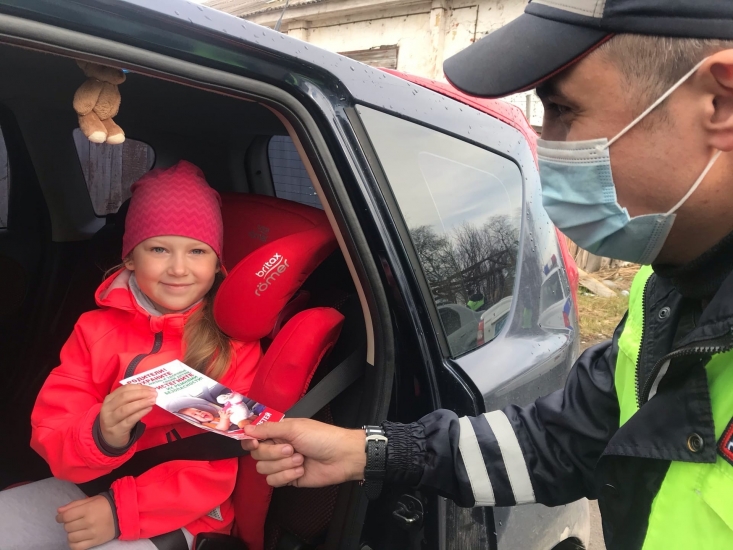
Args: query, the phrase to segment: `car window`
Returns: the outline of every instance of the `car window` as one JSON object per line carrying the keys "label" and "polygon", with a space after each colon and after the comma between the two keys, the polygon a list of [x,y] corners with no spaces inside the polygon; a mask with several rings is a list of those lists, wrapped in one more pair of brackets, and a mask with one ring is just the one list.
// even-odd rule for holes
{"label": "car window", "polygon": [[564,300],[563,287],[558,269],[550,274],[543,282],[541,286],[540,299],[540,311],[544,311],[557,302]]}
{"label": "car window", "polygon": [[128,138],[120,145],[95,144],[89,141],[78,128],[72,133],[84,176],[96,215],[103,216],[117,212],[122,203],[131,196],[130,188],[134,182],[151,169],[155,161],[155,153],[148,144]]}
{"label": "car window", "polygon": [[268,154],[272,178],[275,190],[275,195],[280,198],[323,209],[321,204],[298,152],[290,136],[274,136],[270,141],[268,147]]}
{"label": "car window", "polygon": [[6,147],[1,127],[0,129],[0,228],[7,228],[8,224],[9,192],[9,167]]}
{"label": "car window", "polygon": [[[358,107],[359,112],[394,194],[410,235],[422,269],[437,307],[452,356],[461,355],[493,339],[498,333],[495,322],[490,323],[492,330],[485,335],[480,332],[483,314],[490,313],[496,320],[497,306],[501,302],[501,315],[509,312],[514,284],[522,209],[522,177],[517,165],[502,156],[422,126],[364,107]],[[459,338],[453,323],[457,317],[442,312],[448,308],[456,312],[461,329]]]}
{"label": "car window", "polygon": [[439,313],[443,327],[447,335],[450,335],[457,331],[461,326],[461,321],[459,313],[453,310],[448,306],[438,307]]}

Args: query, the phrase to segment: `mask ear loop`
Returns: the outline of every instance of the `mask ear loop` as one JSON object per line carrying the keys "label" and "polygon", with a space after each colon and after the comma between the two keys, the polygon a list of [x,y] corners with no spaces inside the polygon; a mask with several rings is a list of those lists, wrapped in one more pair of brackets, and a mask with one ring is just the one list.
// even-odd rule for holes
{"label": "mask ear loop", "polygon": [[717,150],[715,154],[713,155],[705,169],[690,189],[685,195],[667,214],[668,215],[674,214],[677,210],[683,206],[684,204],[697,189],[700,185],[722,153],[722,150]]}
{"label": "mask ear loop", "polygon": [[643,112],[618,134],[605,144],[596,146],[597,150],[602,151],[608,148],[614,143],[628,132],[669,97],[673,93],[681,86],[707,61],[708,57],[706,57],[696,65],[673,86],[649,107]]}

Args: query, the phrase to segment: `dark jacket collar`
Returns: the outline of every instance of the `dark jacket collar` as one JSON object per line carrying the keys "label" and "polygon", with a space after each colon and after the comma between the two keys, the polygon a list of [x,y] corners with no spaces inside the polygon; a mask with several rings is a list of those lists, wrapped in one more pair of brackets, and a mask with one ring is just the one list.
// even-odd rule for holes
{"label": "dark jacket collar", "polygon": [[717,292],[723,283],[733,271],[733,233],[730,233],[716,245],[693,261],[683,266],[673,266],[661,264],[652,266],[655,272],[659,277],[668,281],[683,297],[704,300],[710,300]]}

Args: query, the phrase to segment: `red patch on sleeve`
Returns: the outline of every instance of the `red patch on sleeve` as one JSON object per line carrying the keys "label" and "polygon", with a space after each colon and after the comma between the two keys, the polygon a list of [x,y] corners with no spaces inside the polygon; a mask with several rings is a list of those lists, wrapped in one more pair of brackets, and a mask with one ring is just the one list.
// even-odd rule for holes
{"label": "red patch on sleeve", "polygon": [[732,418],[724,432],[718,444],[718,451],[720,455],[732,465],[733,465],[733,420]]}

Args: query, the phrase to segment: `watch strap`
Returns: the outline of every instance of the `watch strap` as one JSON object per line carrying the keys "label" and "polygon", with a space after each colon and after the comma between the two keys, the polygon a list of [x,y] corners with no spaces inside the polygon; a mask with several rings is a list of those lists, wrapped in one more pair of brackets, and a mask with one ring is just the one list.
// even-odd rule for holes
{"label": "watch strap", "polygon": [[366,494],[369,500],[374,500],[380,496],[382,490],[386,472],[387,444],[387,439],[384,432],[381,427],[375,426],[364,426],[366,437],[366,463],[363,486]]}

